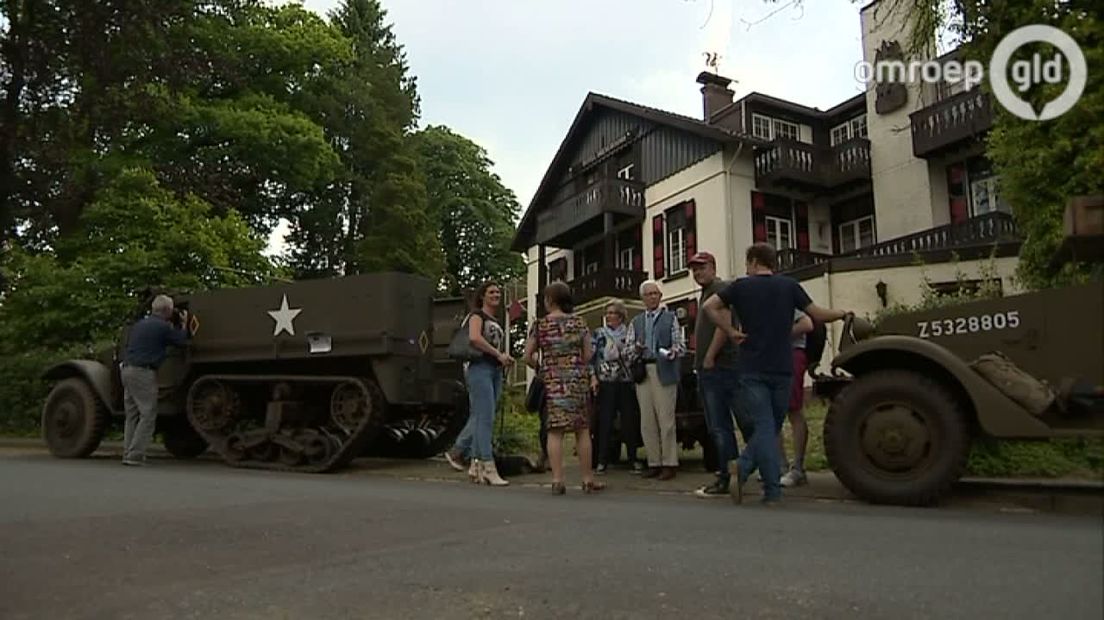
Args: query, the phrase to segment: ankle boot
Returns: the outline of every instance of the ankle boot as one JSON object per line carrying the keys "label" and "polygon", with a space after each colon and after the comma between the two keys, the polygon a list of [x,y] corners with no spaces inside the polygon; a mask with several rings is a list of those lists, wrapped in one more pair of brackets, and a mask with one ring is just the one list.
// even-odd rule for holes
{"label": "ankle boot", "polygon": [[498,474],[494,460],[488,460],[481,463],[482,482],[492,486],[505,486],[509,484],[506,480],[502,479]]}
{"label": "ankle boot", "polygon": [[483,469],[480,460],[472,458],[470,462],[468,473],[469,480],[473,483],[479,483],[483,482]]}

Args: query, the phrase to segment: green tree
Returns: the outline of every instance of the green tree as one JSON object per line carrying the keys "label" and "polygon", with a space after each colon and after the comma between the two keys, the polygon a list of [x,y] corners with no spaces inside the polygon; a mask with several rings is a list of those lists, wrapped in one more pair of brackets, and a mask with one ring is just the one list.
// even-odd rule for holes
{"label": "green tree", "polygon": [[504,283],[524,274],[524,264],[520,255],[509,249],[520,206],[512,191],[506,188],[491,169],[493,164],[482,147],[442,126],[430,126],[414,135],[420,163],[426,177],[430,212],[436,224],[441,245],[445,254],[445,267],[442,286],[450,295],[459,295],[463,289],[474,288],[488,278]]}
{"label": "green tree", "polygon": [[348,40],[353,55],[302,92],[297,105],[322,124],[327,139],[341,159],[342,169],[335,181],[291,213],[291,262],[300,276],[320,276],[383,270],[398,270],[439,278],[441,270],[441,252],[427,207],[424,179],[418,170],[409,133],[417,118],[418,106],[414,80],[409,74],[404,54],[385,19],[386,14],[376,0],[348,0],[330,15],[331,24]]}
{"label": "green tree", "polygon": [[0,306],[0,356],[30,349],[50,349],[110,338],[135,308],[136,294],[151,285],[180,290],[196,290],[263,283],[275,274],[273,266],[260,254],[265,244],[234,210],[220,216],[213,215],[211,206],[194,196],[177,197],[160,185],[150,170],[126,169],[110,182],[82,213],[77,225],[79,233],[58,240],[57,252],[29,253],[16,246],[0,265],[11,285]]}

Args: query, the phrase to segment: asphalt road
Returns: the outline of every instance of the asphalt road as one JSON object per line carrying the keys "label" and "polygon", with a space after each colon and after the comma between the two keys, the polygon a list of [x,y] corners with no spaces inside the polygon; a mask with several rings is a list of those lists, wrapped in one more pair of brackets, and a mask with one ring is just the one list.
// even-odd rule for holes
{"label": "asphalt road", "polygon": [[591,497],[571,488],[564,497],[527,485],[495,490],[462,482],[413,481],[362,472],[318,476],[232,470],[215,463],[160,461],[145,469],[122,468],[114,458],[63,462],[33,451],[0,451],[0,618],[501,618],[631,617],[752,618],[1104,618],[1104,542],[1100,518],[937,509],[902,509],[800,499],[774,509],[678,496],[613,490]]}

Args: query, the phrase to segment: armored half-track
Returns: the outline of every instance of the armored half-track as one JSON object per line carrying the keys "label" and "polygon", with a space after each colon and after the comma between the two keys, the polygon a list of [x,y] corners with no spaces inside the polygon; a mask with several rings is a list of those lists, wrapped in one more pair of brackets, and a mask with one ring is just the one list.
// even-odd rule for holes
{"label": "armored half-track", "polygon": [[[444,354],[450,336],[465,313],[461,299],[434,300],[434,284],[425,278],[393,272],[304,281],[269,286],[172,295],[177,309],[189,311],[190,345],[172,350],[158,371],[158,426],[167,450],[179,457],[195,457],[210,448],[233,466],[320,473],[332,471],[369,452],[422,458],[441,452],[457,436],[467,417],[467,402],[459,367]],[[48,448],[58,457],[84,457],[94,452],[113,418],[123,415],[123,393],[118,372],[128,333],[124,329],[115,348],[91,360],[72,360],[49,369],[44,376],[56,382],[44,406],[42,428]],[[135,320],[148,310],[154,290],[139,302]]]}

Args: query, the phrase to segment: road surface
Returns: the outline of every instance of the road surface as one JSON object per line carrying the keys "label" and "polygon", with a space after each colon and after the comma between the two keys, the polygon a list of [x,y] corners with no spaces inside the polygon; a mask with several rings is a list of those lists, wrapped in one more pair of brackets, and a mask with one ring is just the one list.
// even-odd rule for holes
{"label": "road surface", "polygon": [[361,469],[327,476],[233,470],[216,463],[159,460],[143,469],[123,468],[116,459],[56,460],[36,450],[0,450],[0,618],[221,618],[626,618],[669,617],[712,618],[1104,618],[1104,543],[1100,518],[950,509],[903,509],[796,499],[782,507],[734,506],[728,501],[612,489],[602,495],[585,496],[574,487],[563,497],[527,484],[498,490],[462,482],[405,480]]}

